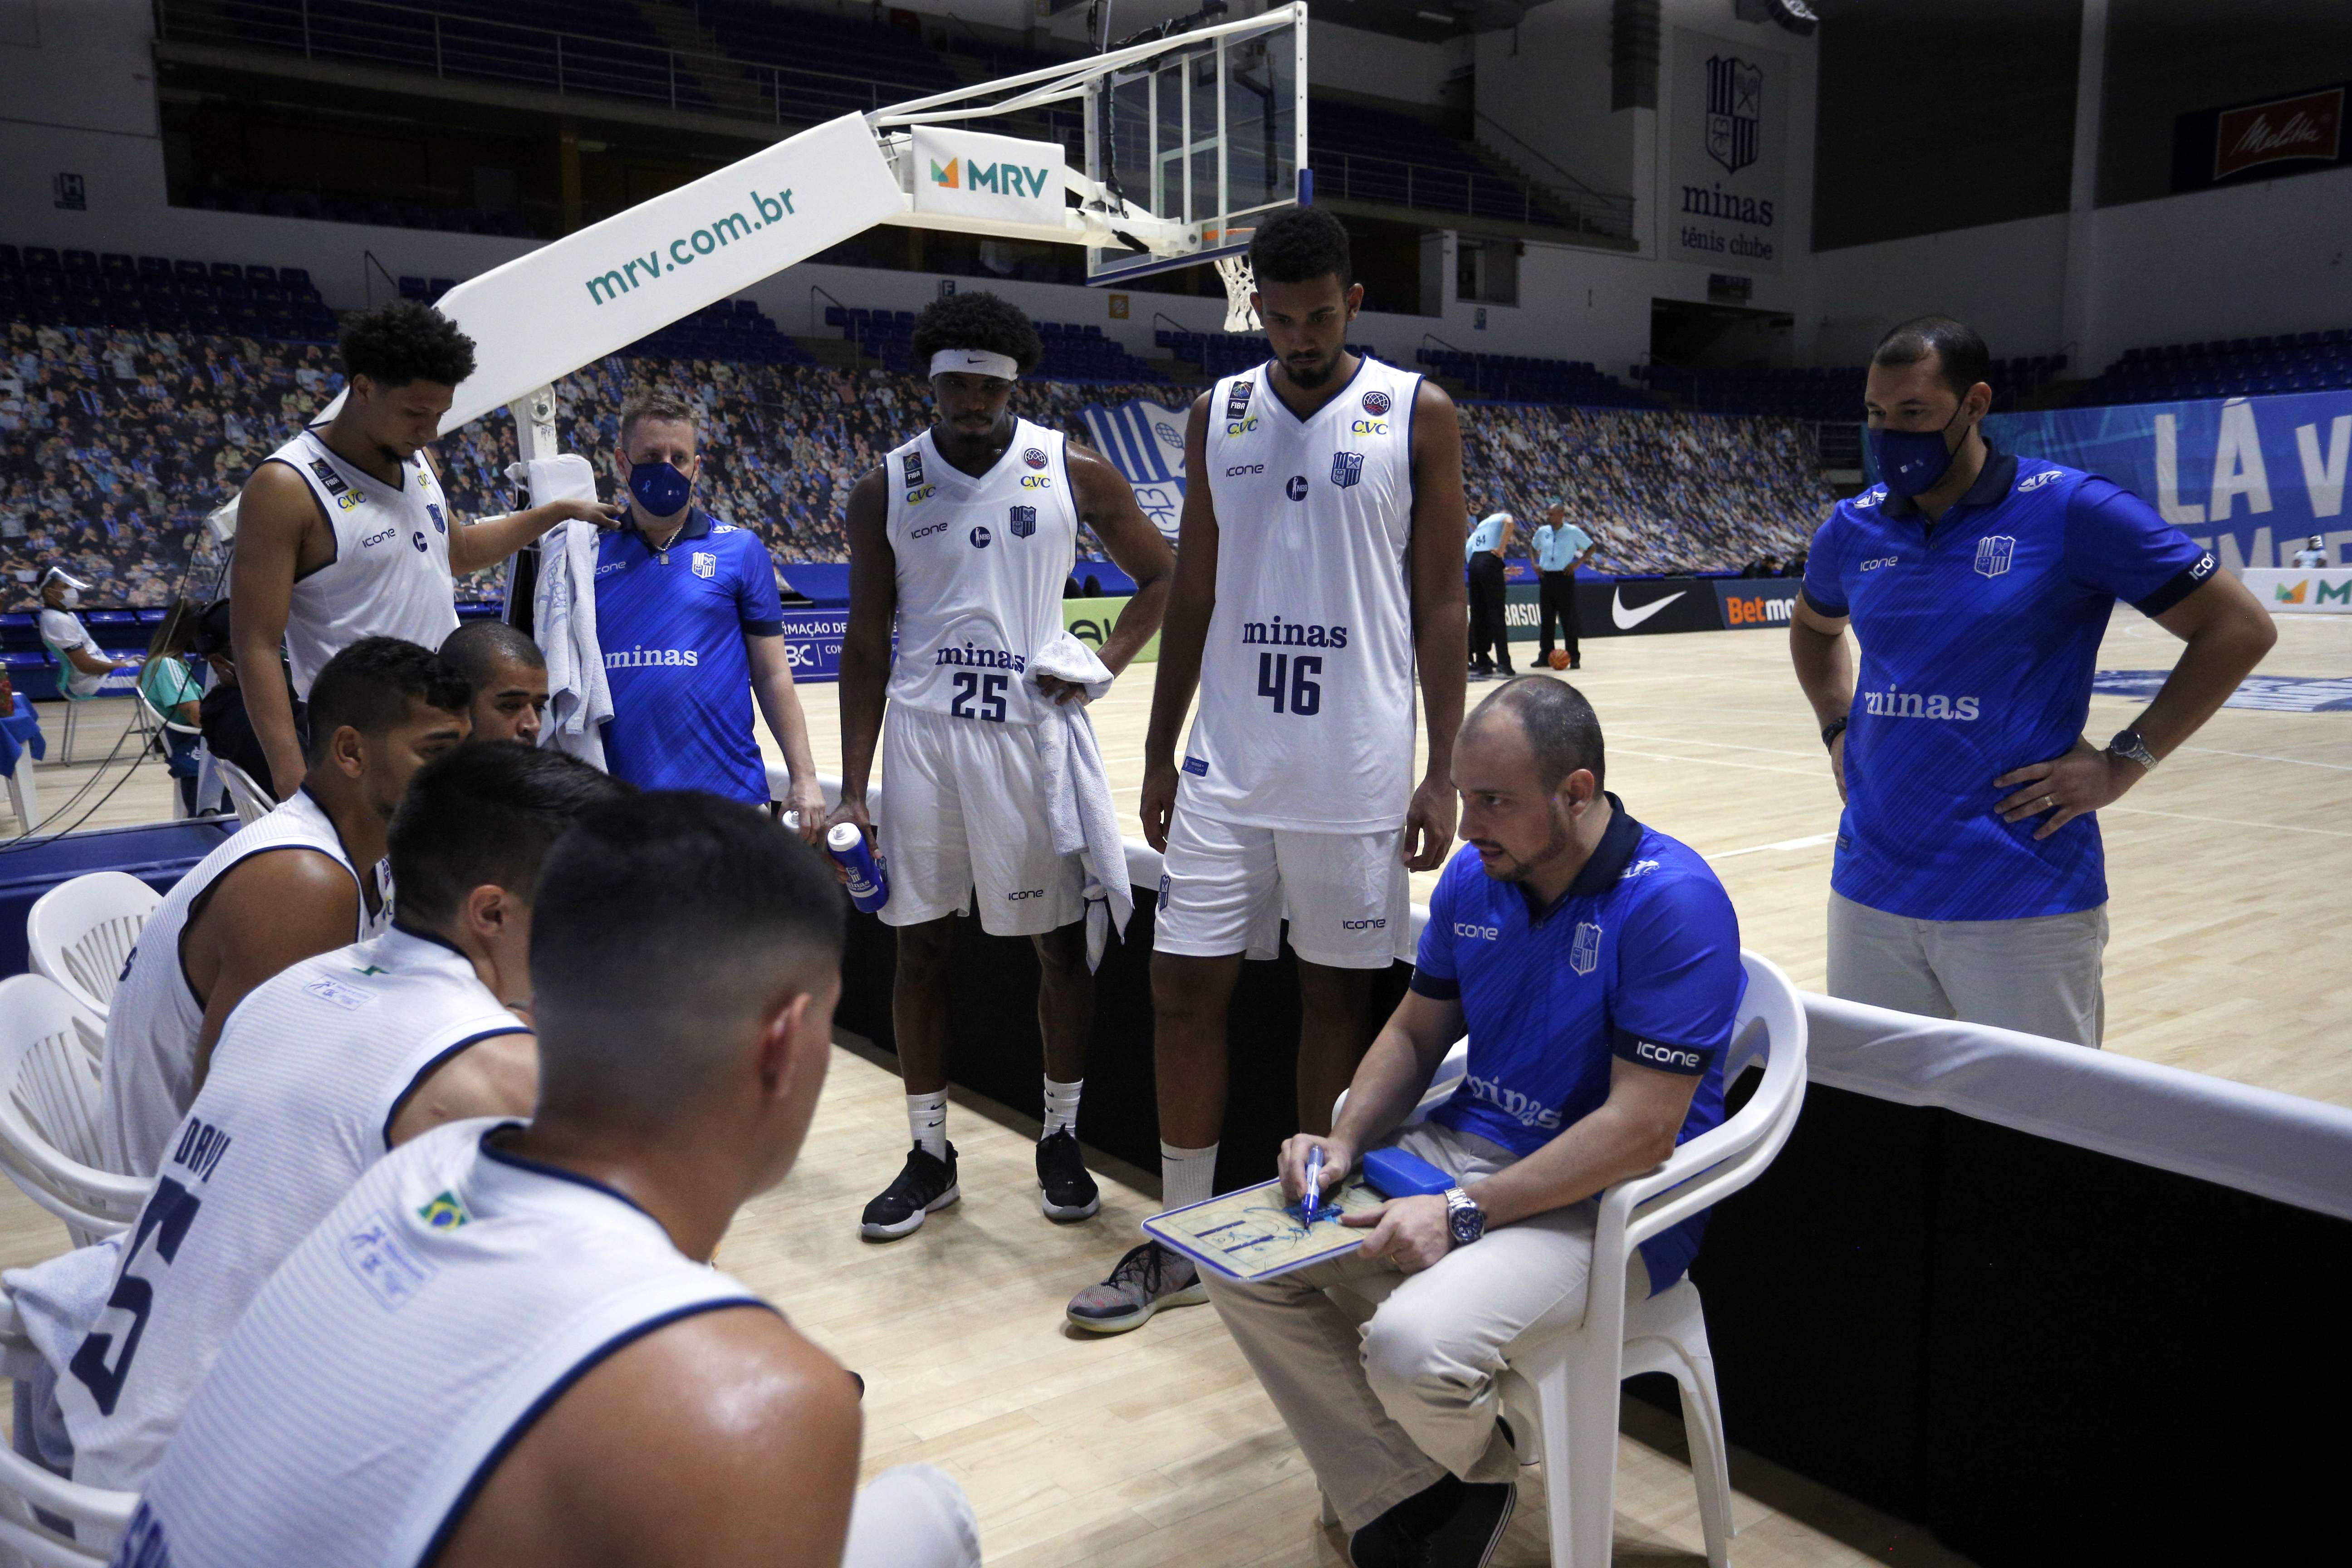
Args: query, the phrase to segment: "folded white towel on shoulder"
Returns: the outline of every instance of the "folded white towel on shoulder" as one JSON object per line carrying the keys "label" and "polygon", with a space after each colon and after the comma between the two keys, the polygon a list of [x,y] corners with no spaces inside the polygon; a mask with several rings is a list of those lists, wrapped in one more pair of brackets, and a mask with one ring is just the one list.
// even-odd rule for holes
{"label": "folded white towel on shoulder", "polygon": [[[1100,749],[1083,703],[1057,703],[1039,690],[1033,693],[1041,717],[1031,728],[1037,746],[1045,793],[1045,807],[1056,853],[1080,853],[1087,879],[1087,943],[1089,969],[1098,968],[1111,930],[1122,934],[1134,909],[1125,849]],[[1045,675],[1082,687],[1090,701],[1108,691],[1114,677],[1093,648],[1065,631],[1033,655],[1026,672],[1032,682]]]}
{"label": "folded white towel on shoulder", "polygon": [[[541,541],[540,568],[533,590],[533,634],[548,665],[550,703],[541,743],[604,768],[601,727],[614,713],[597,630],[594,577],[600,530],[590,522],[566,521],[548,532]],[[509,479],[524,486],[534,505],[567,499],[593,501],[597,499],[593,470],[580,454],[562,455],[509,466]]]}

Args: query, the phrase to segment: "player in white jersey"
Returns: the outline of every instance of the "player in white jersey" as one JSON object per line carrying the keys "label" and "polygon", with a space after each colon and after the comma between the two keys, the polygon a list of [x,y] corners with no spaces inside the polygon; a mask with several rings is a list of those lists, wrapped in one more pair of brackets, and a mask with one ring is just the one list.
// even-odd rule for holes
{"label": "player in white jersey", "polygon": [[956,919],[976,898],[982,929],[992,935],[1031,937],[1041,970],[1037,1016],[1044,1046],[1044,1119],[1036,1162],[1042,1212],[1058,1223],[1086,1219],[1100,1206],[1075,1134],[1095,1009],[1080,857],[1056,853],[1036,731],[1087,692],[1028,668],[1065,631],[1061,605],[1083,523],[1138,585],[1098,654],[1115,677],[1159,629],[1173,563],[1168,546],[1139,508],[1127,479],[1097,452],[1012,413],[1013,383],[1043,354],[1036,331],[1018,308],[986,291],[942,297],[917,318],[912,346],[929,367],[939,418],[860,480],[848,500],[852,599],[840,667],[844,787],[834,820],[870,827],[866,798],[877,733],[882,732],[884,806],[877,837],[889,890],[879,918],[898,931],[892,1014],[913,1144],[898,1176],[864,1209],[860,1229],[871,1240],[902,1237],[961,1195],[945,1121],[950,1058],[950,973]]}
{"label": "player in white jersey", "polygon": [[[1147,840],[1165,853],[1151,967],[1164,1205],[1172,1208],[1213,1196],[1227,1080],[1226,1013],[1244,956],[1275,957],[1283,921],[1297,961],[1303,1018],[1296,1073],[1299,1127],[1319,1132],[1377,1030],[1376,985],[1394,960],[1411,957],[1407,872],[1439,867],[1450,845],[1457,809],[1449,770],[1465,694],[1465,591],[1457,554],[1465,531],[1459,426],[1451,398],[1419,376],[1348,351],[1345,335],[1362,301],[1341,223],[1321,208],[1290,208],[1258,228],[1250,247],[1257,308],[1276,356],[1262,367],[1223,379],[1191,409],[1178,566],[1154,688],[1140,814]],[[1134,1329],[1161,1307],[1206,1300],[1189,1260],[1148,1242],[1069,1303],[1069,1321],[1097,1333]],[[1430,735],[1427,768],[1413,780],[1415,665]],[[1197,686],[1200,710],[1179,761],[1176,742]]]}
{"label": "player in white jersey", "polygon": [[278,681],[255,678],[276,664],[283,644],[297,700],[305,698],[328,658],[364,636],[394,636],[435,649],[456,626],[453,578],[495,565],[563,520],[584,519],[614,527],[621,508],[564,500],[462,527],[454,516],[426,447],[475,363],[472,342],[436,310],[414,301],[395,301],[353,319],[341,331],[341,353],[350,380],[333,419],[306,428],[258,467],[241,493],[231,574],[232,642],[244,681],[249,719],[270,762],[271,786],[281,800],[294,792],[306,771],[294,710]]}
{"label": "player in white jersey", "polygon": [[378,869],[394,810],[416,769],[465,740],[470,688],[436,655],[414,645],[382,637],[358,642],[331,659],[313,688],[310,763],[299,787],[284,804],[219,847],[180,879],[146,923],[121,978],[107,1020],[99,1126],[101,1160],[118,1173],[153,1176],[203,1079],[207,1058],[231,1010],[261,983],[299,961],[372,935],[388,913]]}
{"label": "player in white jersey", "polygon": [[537,1048],[528,1029],[530,915],[541,863],[555,838],[584,807],[625,795],[628,787],[575,759],[505,742],[466,746],[419,771],[392,823],[389,860],[402,899],[398,921],[383,934],[297,963],[259,986],[229,1016],[205,1085],[174,1134],[155,1189],[121,1247],[110,1301],[58,1357],[58,1395],[80,1483],[136,1491],[172,1437],[187,1402],[238,1318],[278,1263],[383,1153],[440,1123],[475,1115],[528,1115],[537,1094]]}
{"label": "player in white jersey", "polygon": [[828,1064],[842,938],[841,897],[824,860],[755,807],[688,792],[656,792],[586,812],[550,855],[539,889],[530,955],[541,1080],[530,1123],[474,1121],[440,1128],[383,1158],[287,1258],[227,1340],[150,1483],[116,1561],[141,1568],[362,1568],[571,1563],[819,1568],[837,1563],[923,1568],[978,1563],[968,1504],[938,1471],[881,1477],[849,1521],[861,1439],[852,1379],[756,1295],[708,1262],[740,1205],[783,1179],[803,1142]]}

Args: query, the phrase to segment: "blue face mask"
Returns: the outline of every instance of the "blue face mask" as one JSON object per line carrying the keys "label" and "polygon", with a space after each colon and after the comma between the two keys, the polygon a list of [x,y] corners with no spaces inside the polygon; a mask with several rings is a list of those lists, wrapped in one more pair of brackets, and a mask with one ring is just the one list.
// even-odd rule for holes
{"label": "blue face mask", "polygon": [[[1871,427],[1866,433],[1873,459],[1890,494],[1909,500],[1930,489],[1947,475],[1956,456],[1945,440],[1952,421],[1942,429],[1925,433]],[[1957,409],[1953,420],[1961,416]]]}
{"label": "blue face mask", "polygon": [[691,490],[691,480],[668,462],[635,463],[630,469],[628,486],[633,495],[649,514],[657,517],[675,515],[687,505]]}

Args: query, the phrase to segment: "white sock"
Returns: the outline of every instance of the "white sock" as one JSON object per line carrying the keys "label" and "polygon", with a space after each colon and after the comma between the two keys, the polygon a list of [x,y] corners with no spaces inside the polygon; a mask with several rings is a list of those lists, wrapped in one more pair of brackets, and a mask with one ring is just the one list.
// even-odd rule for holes
{"label": "white sock", "polygon": [[1180,1148],[1162,1141],[1160,1144],[1163,1184],[1163,1205],[1171,1210],[1203,1202],[1214,1195],[1214,1180],[1218,1146],[1215,1142],[1200,1149]]}
{"label": "white sock", "polygon": [[1059,1082],[1047,1075],[1043,1078],[1044,1124],[1040,1140],[1066,1129],[1075,1131],[1084,1079]]}
{"label": "white sock", "polygon": [[911,1094],[905,1097],[910,1131],[914,1143],[943,1162],[947,1156],[947,1139],[945,1130],[947,1095],[945,1089],[926,1094]]}

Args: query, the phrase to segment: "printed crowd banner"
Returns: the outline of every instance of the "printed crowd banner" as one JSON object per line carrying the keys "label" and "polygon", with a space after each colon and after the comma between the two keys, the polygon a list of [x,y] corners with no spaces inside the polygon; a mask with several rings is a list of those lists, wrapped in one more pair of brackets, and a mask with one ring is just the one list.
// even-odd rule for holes
{"label": "printed crowd banner", "polygon": [[1134,489],[1141,509],[1172,547],[1176,543],[1185,488],[1182,473],[1186,410],[1168,408],[1139,399],[1114,405],[1089,404],[1082,410],[1093,445],[1112,461]]}
{"label": "printed crowd banner", "polygon": [[2352,562],[2352,531],[2344,521],[2347,479],[2352,476],[2352,390],[2001,415],[1988,419],[1986,430],[1998,447],[2104,475],[2143,498],[2233,570],[2292,566],[2294,554],[2312,535],[2320,535],[2330,566]]}

